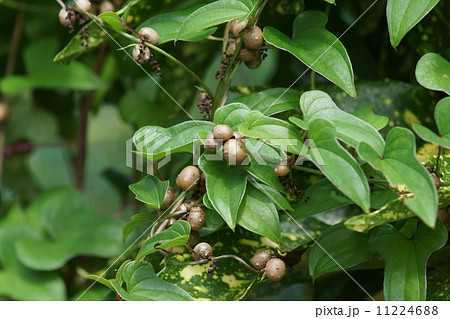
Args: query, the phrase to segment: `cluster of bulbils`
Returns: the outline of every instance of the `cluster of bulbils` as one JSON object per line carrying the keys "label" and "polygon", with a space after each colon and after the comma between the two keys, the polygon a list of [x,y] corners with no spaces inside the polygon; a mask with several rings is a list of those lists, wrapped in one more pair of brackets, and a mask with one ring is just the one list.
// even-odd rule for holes
{"label": "cluster of bulbils", "polygon": [[248,155],[244,145],[245,139],[239,132],[235,132],[227,125],[216,125],[211,133],[209,133],[204,143],[204,149],[209,152],[216,152],[220,147],[223,143],[223,154],[225,159],[230,165],[234,165],[242,163],[246,159]]}
{"label": "cluster of bulbils", "polygon": [[144,27],[139,30],[140,42],[139,44],[135,45],[132,54],[134,60],[137,64],[141,65],[150,61],[150,64],[155,72],[158,76],[162,76],[162,74],[160,66],[156,60],[154,54],[151,52],[149,47],[145,45],[145,42],[149,43],[153,45],[157,45],[160,41],[160,37],[157,32],[153,29],[149,27]]}
{"label": "cluster of bulbils", "polygon": [[251,69],[255,69],[259,67],[266,55],[265,51],[260,48],[264,45],[263,31],[257,26],[247,26],[249,21],[246,19],[240,21],[240,19],[235,19],[230,24],[230,31],[235,40],[230,42],[229,42],[225,53],[225,57],[221,63],[221,70],[216,73],[216,78],[223,79],[226,71],[230,63],[231,58],[236,54],[236,47],[239,40],[242,39],[243,43],[238,53],[237,58],[244,62],[247,67]]}

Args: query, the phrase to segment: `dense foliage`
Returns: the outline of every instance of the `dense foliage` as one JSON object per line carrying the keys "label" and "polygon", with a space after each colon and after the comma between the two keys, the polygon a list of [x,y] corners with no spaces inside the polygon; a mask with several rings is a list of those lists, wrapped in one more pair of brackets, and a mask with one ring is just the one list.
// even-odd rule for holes
{"label": "dense foliage", "polygon": [[215,1],[111,0],[39,1],[0,0],[2,32],[0,39],[0,93],[1,148],[0,275],[0,299],[11,300],[448,300],[450,205],[450,51],[448,45],[450,3],[438,0],[336,1],[294,0],[219,0]]}

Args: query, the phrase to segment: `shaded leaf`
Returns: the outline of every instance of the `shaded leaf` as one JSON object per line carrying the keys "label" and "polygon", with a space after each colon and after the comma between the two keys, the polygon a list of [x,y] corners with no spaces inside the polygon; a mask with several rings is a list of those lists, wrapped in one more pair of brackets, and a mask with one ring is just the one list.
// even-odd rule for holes
{"label": "shaded leaf", "polygon": [[433,53],[426,53],[418,62],[416,68],[416,78],[419,83],[426,88],[433,90],[442,91],[450,95],[450,62],[445,59],[437,54]]}
{"label": "shaded leaf", "polygon": [[138,182],[129,186],[130,190],[136,195],[136,199],[156,209],[160,208],[164,200],[164,198],[169,186],[169,181],[161,181],[156,177],[152,175],[148,175]]}
{"label": "shaded leaf", "polygon": [[119,17],[117,13],[113,12],[104,12],[98,15],[98,17],[102,19],[104,21],[109,25],[115,29],[119,30],[120,31],[127,31],[121,22],[122,22],[121,18]]}
{"label": "shaded leaf", "polygon": [[239,126],[245,123],[245,116],[251,111],[245,104],[239,103],[232,103],[218,108],[214,115],[214,122],[216,125],[221,124],[225,124],[230,126],[233,130],[237,130]]}
{"label": "shaded leaf", "polygon": [[386,116],[384,116],[378,115],[373,112],[371,104],[367,104],[361,108],[357,109],[356,111],[352,112],[352,114],[365,122],[366,122],[373,126],[376,130],[380,130],[384,128],[388,123],[390,119]]}

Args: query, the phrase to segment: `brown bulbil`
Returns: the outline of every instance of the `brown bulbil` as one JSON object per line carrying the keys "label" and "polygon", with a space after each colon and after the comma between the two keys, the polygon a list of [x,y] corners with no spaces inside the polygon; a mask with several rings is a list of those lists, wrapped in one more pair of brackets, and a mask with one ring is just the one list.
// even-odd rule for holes
{"label": "brown bulbil", "polygon": [[277,175],[281,177],[283,177],[289,174],[290,173],[290,169],[288,165],[280,162],[280,163],[277,164],[274,170]]}
{"label": "brown bulbil", "polygon": [[197,167],[193,166],[187,166],[181,171],[176,180],[176,182],[177,186],[184,190],[195,190],[200,182],[201,174],[200,170]]}
{"label": "brown bulbil", "polygon": [[247,18],[241,21],[240,20],[239,18],[231,21],[230,28],[231,33],[235,36],[233,37],[239,37],[240,32],[246,27],[248,23],[248,19]]}
{"label": "brown bulbil", "polygon": [[224,141],[224,142],[231,138],[233,134],[233,132],[229,125],[219,124],[221,125],[216,125],[213,129],[213,135],[215,139]]}
{"label": "brown bulbil", "polygon": [[268,279],[274,281],[278,281],[282,279],[285,274],[286,270],[286,266],[284,262],[281,259],[277,258],[273,258],[268,261],[265,268],[265,273]]}
{"label": "brown bulbil", "polygon": [[204,143],[204,149],[209,152],[216,152],[216,150],[220,147],[220,143],[215,139],[214,140],[214,135],[213,133],[209,133]]}
{"label": "brown bulbil", "polygon": [[246,28],[244,32],[243,38],[245,46],[250,49],[257,49],[261,47],[264,43],[263,33],[261,29],[259,27],[255,26],[251,26],[251,27]]}
{"label": "brown bulbil", "polygon": [[160,208],[162,210],[164,210],[168,208],[172,203],[175,196],[175,194],[174,190],[170,187],[169,187],[166,193],[162,204]]}
{"label": "brown bulbil", "polygon": [[229,44],[226,51],[226,55],[229,56],[233,56],[235,54],[236,50],[236,44],[233,42]]}
{"label": "brown bulbil", "polygon": [[87,0],[76,0],[75,3],[76,7],[81,10],[86,11],[88,12],[91,8],[91,2]]}
{"label": "brown bulbil", "polygon": [[134,47],[132,55],[133,55],[133,59],[139,64],[147,63],[150,59],[151,58],[151,54],[150,50],[147,46],[140,44],[141,45],[137,45]]}
{"label": "brown bulbil", "polygon": [[435,175],[431,175],[433,181],[436,187],[436,189],[439,189],[441,185],[441,181],[440,178]]}
{"label": "brown bulbil", "polygon": [[242,47],[239,52],[238,58],[243,61],[245,62],[249,62],[257,58],[259,52],[257,50],[253,50],[245,47]]}
{"label": "brown bulbil", "polygon": [[66,27],[75,23],[76,17],[75,12],[71,9],[67,10],[64,8],[62,8],[59,12],[59,20],[61,24],[61,25]]}
{"label": "brown bulbil", "polygon": [[261,269],[265,268],[267,263],[273,256],[272,252],[270,249],[266,248],[262,248],[262,249],[257,250],[251,260],[251,261],[255,268],[260,269]]}
{"label": "brown bulbil", "polygon": [[209,244],[205,242],[200,242],[202,243],[197,244],[194,249],[194,252],[199,258],[206,259],[212,256],[212,248]]}
{"label": "brown bulbil", "polygon": [[158,34],[154,29],[148,27],[144,27],[139,30],[139,33],[141,37],[144,41],[148,42],[153,45],[155,45],[159,43],[160,38]]}
{"label": "brown bulbil", "polygon": [[224,148],[224,156],[227,162],[232,165],[239,164],[243,162],[246,158],[247,157],[247,153],[244,145],[241,141],[234,139],[230,139],[225,143]]}
{"label": "brown bulbil", "polygon": [[251,61],[245,62],[245,65],[250,69],[257,69],[262,63],[262,59],[261,55],[259,51],[256,51],[256,53],[255,57]]}
{"label": "brown bulbil", "polygon": [[187,218],[187,221],[190,225],[192,230],[196,230],[197,231],[201,229],[205,224],[205,215],[203,211],[200,207],[193,207],[190,211],[190,212]]}
{"label": "brown bulbil", "polygon": [[109,1],[103,1],[100,6],[99,9],[100,13],[109,12],[114,12],[115,10],[115,8],[113,3]]}

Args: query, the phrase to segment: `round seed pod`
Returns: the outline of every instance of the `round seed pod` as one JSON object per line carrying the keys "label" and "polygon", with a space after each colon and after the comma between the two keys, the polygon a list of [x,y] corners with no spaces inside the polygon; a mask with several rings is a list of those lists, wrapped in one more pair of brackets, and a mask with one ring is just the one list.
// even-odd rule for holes
{"label": "round seed pod", "polygon": [[232,128],[231,130],[230,126],[221,124],[222,125],[216,125],[213,129],[213,135],[215,139],[219,140],[226,141],[232,137],[233,133]]}
{"label": "round seed pod", "polygon": [[267,263],[265,269],[265,273],[268,279],[274,281],[278,281],[282,279],[282,278],[285,274],[286,270],[286,266],[284,262],[281,259],[277,258],[271,258]]}
{"label": "round seed pod", "polygon": [[160,38],[158,34],[154,29],[148,27],[144,27],[140,29],[139,32],[140,35],[143,40],[152,44],[155,45],[159,43]]}
{"label": "round seed pod", "polygon": [[261,47],[264,43],[263,33],[261,29],[259,27],[255,26],[251,26],[246,28],[243,35],[243,38],[245,46],[250,49],[257,49]]}
{"label": "round seed pod", "polygon": [[441,181],[440,178],[435,175],[431,175],[433,181],[436,187],[436,189],[439,189],[441,185]]}
{"label": "round seed pod", "polygon": [[237,43],[233,42],[229,44],[226,51],[226,55],[229,56],[233,56],[235,54],[236,50],[236,44]]}
{"label": "round seed pod", "polygon": [[212,256],[212,248],[209,244],[205,242],[201,242],[196,245],[194,249],[194,253],[200,258],[202,259],[206,259]]}
{"label": "round seed pod", "polygon": [[255,57],[251,61],[245,62],[245,65],[250,69],[256,69],[261,65],[262,61],[261,55],[259,51],[256,51],[256,53]]}
{"label": "round seed pod", "polygon": [[87,0],[76,0],[75,3],[76,7],[81,10],[88,12],[91,8],[91,2]]}
{"label": "round seed pod", "polygon": [[214,135],[213,133],[209,133],[205,141],[204,145],[204,149],[209,152],[216,152],[216,150],[220,147],[220,143],[215,139],[214,140]]}
{"label": "round seed pod", "polygon": [[0,102],[0,123],[3,123],[7,118],[9,114],[9,107],[6,103]]}
{"label": "round seed pod", "polygon": [[166,193],[162,204],[160,208],[162,210],[164,210],[168,208],[172,203],[175,196],[175,194],[174,190],[170,187],[169,187]]}
{"label": "round seed pod", "polygon": [[261,269],[265,268],[267,263],[273,256],[273,254],[271,250],[267,248],[263,248],[258,250],[257,250],[251,260],[251,261],[255,268],[260,269]]}
{"label": "round seed pod", "polygon": [[99,9],[100,13],[109,12],[114,12],[115,10],[115,8],[113,3],[109,1],[103,1],[100,6]]}
{"label": "round seed pod", "polygon": [[190,235],[188,241],[188,243],[191,247],[197,244],[200,240],[200,236],[198,231],[192,230],[191,229]]}
{"label": "round seed pod", "polygon": [[288,165],[282,164],[281,162],[277,164],[274,170],[277,175],[281,177],[288,175],[290,173],[290,169]]}
{"label": "round seed pod", "polygon": [[248,22],[248,18],[245,19],[241,21],[240,20],[239,18],[232,20],[230,26],[230,30],[231,32],[236,38],[239,37],[240,32],[247,26]]}
{"label": "round seed pod", "polygon": [[64,8],[62,8],[59,12],[59,20],[61,25],[66,27],[74,24],[76,20],[76,16],[74,11],[71,9],[67,10]]}
{"label": "round seed pod", "polygon": [[195,190],[200,182],[201,174],[200,170],[197,167],[193,166],[187,166],[181,171],[176,180],[176,182],[177,186],[184,190]]}
{"label": "round seed pod", "polygon": [[133,51],[132,55],[134,60],[139,64],[147,63],[150,59],[151,58],[151,54],[150,50],[147,46],[143,45],[136,45],[133,50]]}
{"label": "round seed pod", "polygon": [[190,212],[187,218],[187,221],[190,225],[192,230],[200,230],[205,224],[205,215],[203,210],[199,207],[193,207],[190,211]]}
{"label": "round seed pod", "polygon": [[224,148],[224,156],[226,160],[229,164],[234,165],[242,163],[246,158],[247,157],[247,153],[244,145],[241,141],[234,139],[230,139],[225,143]]}
{"label": "round seed pod", "polygon": [[258,53],[260,53],[256,50],[254,50],[244,47],[242,47],[239,52],[238,58],[243,61],[245,62],[249,62],[257,58]]}

